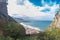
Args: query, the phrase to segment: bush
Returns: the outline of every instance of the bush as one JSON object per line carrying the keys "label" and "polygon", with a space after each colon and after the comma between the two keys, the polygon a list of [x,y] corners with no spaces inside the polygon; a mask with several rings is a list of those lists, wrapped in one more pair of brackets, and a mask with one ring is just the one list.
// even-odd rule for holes
{"label": "bush", "polygon": [[46,30],[48,31],[44,31],[52,37],[54,37],[54,40],[60,40],[60,28],[55,27],[54,29],[53,27],[51,31]]}
{"label": "bush", "polygon": [[49,40],[48,36],[49,37],[49,35],[48,35],[44,32],[41,32],[38,36],[38,40]]}
{"label": "bush", "polygon": [[41,40],[60,40],[60,28],[55,28],[57,27],[50,29],[52,30],[47,30],[39,34],[38,39]]}
{"label": "bush", "polygon": [[16,39],[25,35],[25,30],[23,26],[18,23],[13,22],[9,22],[8,24],[9,25],[5,27],[4,32],[4,36],[10,36],[10,37],[15,39],[16,40]]}

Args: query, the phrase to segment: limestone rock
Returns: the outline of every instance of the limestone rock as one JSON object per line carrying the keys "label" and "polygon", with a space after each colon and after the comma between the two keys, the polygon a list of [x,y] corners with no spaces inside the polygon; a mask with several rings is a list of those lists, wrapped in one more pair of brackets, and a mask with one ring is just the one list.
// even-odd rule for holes
{"label": "limestone rock", "polygon": [[59,11],[57,12],[53,21],[49,27],[48,29],[50,29],[56,27],[60,28],[60,5],[59,7]]}

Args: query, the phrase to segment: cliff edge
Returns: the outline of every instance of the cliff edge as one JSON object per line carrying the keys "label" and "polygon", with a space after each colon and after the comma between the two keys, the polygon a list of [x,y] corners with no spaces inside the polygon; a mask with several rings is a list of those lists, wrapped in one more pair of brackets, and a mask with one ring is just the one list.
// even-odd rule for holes
{"label": "cliff edge", "polygon": [[51,24],[48,29],[50,29],[55,27],[60,28],[60,4],[59,6],[59,11],[57,12],[53,21]]}

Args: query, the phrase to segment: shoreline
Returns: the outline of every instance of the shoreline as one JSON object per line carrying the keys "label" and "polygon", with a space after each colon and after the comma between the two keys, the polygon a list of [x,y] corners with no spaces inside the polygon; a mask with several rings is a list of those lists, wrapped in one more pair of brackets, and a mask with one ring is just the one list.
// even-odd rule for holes
{"label": "shoreline", "polygon": [[22,25],[26,28],[29,28],[41,31],[40,29],[29,25],[23,24],[25,23],[19,23]]}
{"label": "shoreline", "polygon": [[26,32],[26,34],[29,35],[37,34],[41,32],[42,31],[38,28],[31,26],[27,25],[23,23],[19,23],[25,28]]}

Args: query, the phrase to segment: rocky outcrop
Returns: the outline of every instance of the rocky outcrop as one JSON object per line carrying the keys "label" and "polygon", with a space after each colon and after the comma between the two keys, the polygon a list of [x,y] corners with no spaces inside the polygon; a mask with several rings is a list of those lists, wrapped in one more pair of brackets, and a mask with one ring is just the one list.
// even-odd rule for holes
{"label": "rocky outcrop", "polygon": [[25,27],[27,36],[28,34],[33,35],[41,33],[40,32],[40,30],[38,30],[30,28],[26,28]]}
{"label": "rocky outcrop", "polygon": [[6,20],[8,17],[7,8],[7,4],[6,0],[0,0],[0,15],[3,15]]}
{"label": "rocky outcrop", "polygon": [[2,27],[3,29],[3,26],[6,26],[7,25],[8,17],[7,9],[7,5],[6,0],[0,0],[0,31]]}
{"label": "rocky outcrop", "polygon": [[55,16],[53,23],[53,25],[60,28],[60,10]]}
{"label": "rocky outcrop", "polygon": [[59,11],[57,12],[53,21],[49,27],[49,29],[56,27],[60,28],[60,8],[59,6]]}
{"label": "rocky outcrop", "polygon": [[[7,5],[6,1],[8,0],[0,0],[0,36],[3,35],[3,31],[4,27],[8,25],[8,22],[12,22],[17,23],[13,18],[8,15],[7,10]],[[23,30],[24,28],[23,32],[21,29],[22,33],[25,32],[25,28],[20,25],[19,25]]]}

